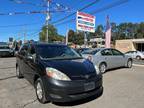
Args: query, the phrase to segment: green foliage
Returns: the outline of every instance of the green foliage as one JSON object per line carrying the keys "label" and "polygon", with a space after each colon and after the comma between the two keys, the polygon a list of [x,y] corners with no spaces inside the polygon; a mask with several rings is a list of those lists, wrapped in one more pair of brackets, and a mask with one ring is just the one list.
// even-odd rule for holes
{"label": "green foliage", "polygon": [[72,43],[82,45],[84,42],[84,33],[83,32],[79,32],[79,33],[72,31],[74,30],[69,30],[68,35],[68,41]]}
{"label": "green foliage", "polygon": [[[115,40],[122,39],[131,39],[135,38],[136,39],[140,38],[144,38],[144,25],[143,21],[142,23],[123,23],[117,24],[113,22],[111,23],[112,35],[112,43],[115,43]],[[69,39],[68,37],[69,42],[76,44],[82,45],[84,42],[84,32],[76,32],[72,30],[69,30],[68,35]],[[87,33],[87,37],[89,41],[92,38],[105,38],[105,27],[102,25],[98,25],[96,28],[95,33]],[[63,41],[64,39],[64,37],[59,35],[57,32],[57,30],[53,25],[49,25],[49,42],[58,41]],[[40,39],[41,41],[45,41],[46,39],[46,27],[45,25],[42,29],[42,31],[40,33]]]}
{"label": "green foliage", "polygon": [[[48,34],[49,38],[48,36],[49,42],[59,41],[63,41],[64,39],[65,38],[57,33],[57,29],[52,25],[49,24],[48,27]],[[41,29],[43,30],[39,33],[39,37],[40,41],[44,41],[43,42],[46,40],[47,30],[46,26],[45,26]]]}
{"label": "green foliage", "polygon": [[114,40],[121,39],[131,39],[135,38],[136,39],[140,38],[144,38],[144,23],[139,23],[141,24],[135,23],[137,24],[129,23],[122,23],[118,25],[115,24],[117,23],[111,23],[112,29],[112,39],[114,43],[116,41]]}
{"label": "green foliage", "polygon": [[[140,24],[136,23],[137,24],[129,23],[120,23],[118,26],[116,23],[112,22],[111,24],[112,36],[112,43],[115,43],[115,40],[122,39],[131,39],[135,38],[136,39],[140,38],[144,38],[144,23],[138,23]],[[95,33],[89,33],[88,35],[88,39],[93,38],[97,38],[102,37],[100,38],[105,38],[105,36],[104,31],[105,33],[104,26],[102,25],[98,25],[96,29]]]}

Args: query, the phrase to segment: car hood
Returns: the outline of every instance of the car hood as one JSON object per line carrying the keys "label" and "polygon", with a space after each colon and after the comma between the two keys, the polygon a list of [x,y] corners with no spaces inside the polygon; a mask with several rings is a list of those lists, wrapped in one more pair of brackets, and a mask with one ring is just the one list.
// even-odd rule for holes
{"label": "car hood", "polygon": [[45,61],[44,63],[45,67],[51,67],[56,69],[62,72],[68,76],[72,79],[85,79],[84,77],[86,74],[88,78],[88,74],[89,76],[94,75],[92,76],[96,75],[96,73],[93,63],[86,59],[77,59],[75,60],[53,60]]}

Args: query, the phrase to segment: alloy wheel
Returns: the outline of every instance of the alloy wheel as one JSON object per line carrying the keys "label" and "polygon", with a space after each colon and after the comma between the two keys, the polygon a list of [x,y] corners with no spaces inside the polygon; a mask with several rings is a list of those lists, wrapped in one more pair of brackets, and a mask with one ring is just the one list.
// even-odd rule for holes
{"label": "alloy wheel", "polygon": [[136,57],[137,60],[141,60],[141,57],[139,56]]}
{"label": "alloy wheel", "polygon": [[103,63],[102,63],[99,68],[101,69],[99,69],[101,73],[104,73],[106,70],[106,65]]}
{"label": "alloy wheel", "polygon": [[36,92],[39,99],[42,99],[43,97],[43,92],[40,82],[38,82],[36,88]]}
{"label": "alloy wheel", "polygon": [[132,67],[132,61],[130,59],[127,64],[128,68]]}

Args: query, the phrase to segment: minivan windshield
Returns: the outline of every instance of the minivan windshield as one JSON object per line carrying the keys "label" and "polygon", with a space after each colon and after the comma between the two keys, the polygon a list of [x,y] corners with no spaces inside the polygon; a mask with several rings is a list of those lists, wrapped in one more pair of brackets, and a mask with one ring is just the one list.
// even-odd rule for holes
{"label": "minivan windshield", "polygon": [[54,45],[56,46],[52,45],[40,45],[42,46],[38,46],[37,50],[39,55],[41,59],[53,60],[54,59],[78,59],[82,58],[80,54],[79,54],[74,50],[73,49],[66,46],[60,46]]}

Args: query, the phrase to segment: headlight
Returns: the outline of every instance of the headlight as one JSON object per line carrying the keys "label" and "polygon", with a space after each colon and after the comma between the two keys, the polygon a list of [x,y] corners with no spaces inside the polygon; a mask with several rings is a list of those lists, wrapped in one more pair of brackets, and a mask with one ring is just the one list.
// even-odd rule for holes
{"label": "headlight", "polygon": [[46,72],[48,76],[57,80],[70,81],[71,81],[69,77],[63,73],[56,69],[49,67],[47,67],[46,70]]}
{"label": "headlight", "polygon": [[99,69],[97,65],[94,66],[97,74],[101,74],[100,73]]}

